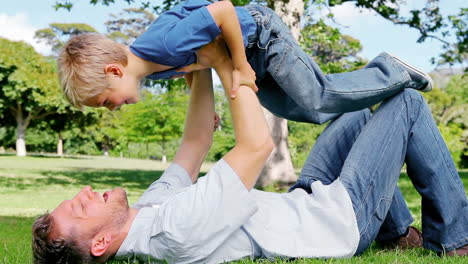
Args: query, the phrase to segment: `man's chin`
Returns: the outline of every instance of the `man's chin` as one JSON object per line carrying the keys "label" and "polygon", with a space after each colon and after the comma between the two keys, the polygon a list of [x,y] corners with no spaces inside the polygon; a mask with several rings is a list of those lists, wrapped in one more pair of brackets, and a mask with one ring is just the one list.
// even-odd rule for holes
{"label": "man's chin", "polygon": [[128,200],[126,190],[120,187],[116,187],[112,192],[113,195],[115,195],[115,201],[121,205],[127,207],[125,208],[129,208]]}

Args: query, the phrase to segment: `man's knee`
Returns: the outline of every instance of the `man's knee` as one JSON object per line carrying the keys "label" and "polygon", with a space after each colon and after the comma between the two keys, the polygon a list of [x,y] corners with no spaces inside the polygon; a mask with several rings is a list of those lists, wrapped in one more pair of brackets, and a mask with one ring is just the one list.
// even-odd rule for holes
{"label": "man's knee", "polygon": [[371,114],[369,109],[367,108],[361,110],[347,113],[345,113],[339,118],[347,119],[350,124],[354,124],[358,123],[362,124],[366,124],[367,122],[370,118]]}
{"label": "man's knee", "polygon": [[421,93],[414,89],[408,88],[404,89],[397,95],[403,96],[406,99],[416,99],[420,101],[424,101],[424,99]]}

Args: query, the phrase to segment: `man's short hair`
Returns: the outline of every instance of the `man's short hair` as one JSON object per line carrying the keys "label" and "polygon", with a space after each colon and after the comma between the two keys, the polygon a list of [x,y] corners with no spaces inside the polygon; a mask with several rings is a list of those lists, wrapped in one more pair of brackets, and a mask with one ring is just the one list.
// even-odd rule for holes
{"label": "man's short hair", "polygon": [[35,264],[55,264],[94,263],[94,258],[90,253],[90,248],[78,243],[73,231],[65,238],[60,238],[52,239],[51,236],[54,226],[53,218],[51,214],[47,213],[37,218],[32,227],[32,241],[33,259]]}
{"label": "man's short hair", "polygon": [[90,98],[102,93],[105,89],[109,87],[109,81],[104,71],[106,65],[112,63],[119,63],[126,67],[128,60],[125,45],[116,42],[98,33],[85,33],[72,38],[65,44],[60,53],[57,60],[60,83],[66,98],[71,104],[79,109],[82,109],[85,101]]}

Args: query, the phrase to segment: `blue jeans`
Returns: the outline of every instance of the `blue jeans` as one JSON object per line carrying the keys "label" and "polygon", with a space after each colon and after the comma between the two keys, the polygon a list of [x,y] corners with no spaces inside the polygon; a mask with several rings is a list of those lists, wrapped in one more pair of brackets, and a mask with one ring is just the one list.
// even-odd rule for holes
{"label": "blue jeans", "polygon": [[356,112],[347,113],[332,121],[320,136],[310,153],[297,182],[292,188],[303,188],[310,193],[310,184],[317,180],[329,184],[339,177],[351,197],[358,224],[360,235],[360,241],[356,254],[361,254],[377,238],[384,240],[394,238],[404,233],[413,220],[398,188],[397,183],[403,163],[407,163],[407,172],[414,186],[422,197],[422,230],[425,248],[440,252],[453,250],[468,243],[468,202],[463,186],[448,149],[436,126],[429,109],[420,93],[411,89],[405,89],[382,104],[372,117],[367,109]]}
{"label": "blue jeans", "polygon": [[304,52],[281,19],[270,9],[253,4],[245,7],[253,17],[257,24],[257,33],[249,37],[249,41],[246,49],[247,59],[256,73],[259,90],[257,94],[262,105],[276,115],[291,120],[321,124],[337,116],[341,113],[363,109],[379,102],[397,93],[406,87],[410,81],[409,74],[390,56],[384,53],[375,58],[363,69],[351,72],[325,75],[309,55]]}

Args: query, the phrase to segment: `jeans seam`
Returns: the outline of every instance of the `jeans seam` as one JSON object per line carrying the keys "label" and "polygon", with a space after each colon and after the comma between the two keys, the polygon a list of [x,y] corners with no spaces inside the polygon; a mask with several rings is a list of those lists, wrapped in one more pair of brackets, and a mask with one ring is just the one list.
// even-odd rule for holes
{"label": "jeans seam", "polygon": [[387,87],[378,89],[375,89],[371,91],[360,91],[338,92],[338,91],[325,88],[324,87],[324,91],[325,91],[336,94],[355,94],[372,93],[378,91],[386,90],[387,89],[391,89],[395,87],[395,86],[399,86],[407,82],[408,81],[402,81],[400,82],[399,82]]}
{"label": "jeans seam", "polygon": [[[279,61],[278,65],[274,71],[274,75],[277,76],[278,73],[281,67],[282,69],[283,65],[283,62],[286,57],[287,50],[284,50],[282,53],[281,59]],[[287,42],[283,41],[283,43],[284,43],[288,46],[288,50],[291,50],[291,47]]]}
{"label": "jeans seam", "polygon": [[[385,142],[385,147],[384,151],[381,152],[384,153],[386,149],[389,146],[388,141],[390,137],[387,137],[386,141]],[[362,205],[358,213],[356,213],[356,218],[359,219],[362,213]],[[366,226],[363,231],[364,233],[367,229],[370,221],[366,224]],[[368,183],[370,184],[368,185],[373,187],[374,181],[376,179],[373,179],[372,183]],[[379,157],[378,162],[379,162],[382,160],[383,154],[382,155]],[[375,173],[377,169],[377,167],[375,167],[373,172],[371,173],[375,175]],[[369,188],[367,193],[366,194],[366,198],[365,202],[367,199],[368,195],[370,188]],[[393,134],[396,128],[395,126],[393,130],[392,129],[392,134]],[[401,117],[401,115],[397,116],[400,117]],[[375,211],[376,210],[372,211],[375,212]],[[406,107],[407,109],[407,106]],[[379,201],[380,203],[380,200]]]}
{"label": "jeans seam", "polygon": [[[381,202],[383,201],[387,201],[391,203],[392,202],[392,198],[382,197],[378,202],[378,206],[372,211],[371,216],[371,217],[377,214],[378,209],[381,207]],[[367,234],[367,231],[370,225],[371,225],[371,220],[373,219],[369,219],[369,220],[366,225],[364,229],[362,231],[362,235]],[[382,222],[384,221],[383,219]],[[368,234],[367,236],[369,236]]]}

